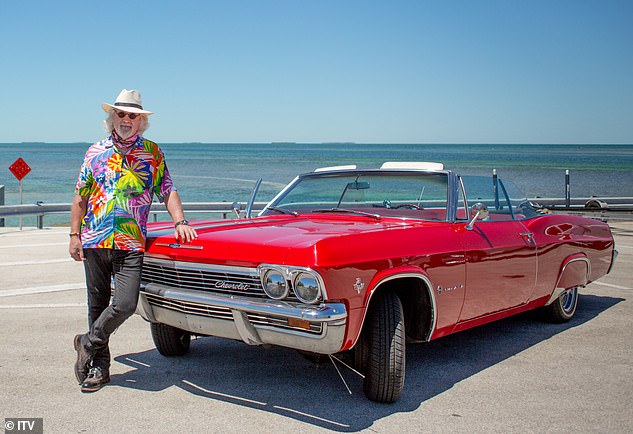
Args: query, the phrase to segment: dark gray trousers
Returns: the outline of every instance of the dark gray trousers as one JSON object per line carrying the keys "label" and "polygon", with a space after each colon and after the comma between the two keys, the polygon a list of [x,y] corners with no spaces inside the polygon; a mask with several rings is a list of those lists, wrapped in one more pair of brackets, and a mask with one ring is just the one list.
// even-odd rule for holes
{"label": "dark gray trousers", "polygon": [[[109,337],[122,323],[134,313],[138,302],[141,271],[144,253],[140,252],[112,249],[98,249],[84,249],[84,265],[87,289],[89,332],[87,336],[88,342],[83,342],[93,355],[92,366],[97,366],[109,370],[110,364]],[[111,282],[113,276],[115,287],[114,295],[111,300]]]}

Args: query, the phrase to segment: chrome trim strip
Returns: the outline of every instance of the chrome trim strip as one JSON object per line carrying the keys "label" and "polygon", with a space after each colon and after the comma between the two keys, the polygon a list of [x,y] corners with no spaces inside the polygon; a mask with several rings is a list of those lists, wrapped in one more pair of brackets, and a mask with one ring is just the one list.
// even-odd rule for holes
{"label": "chrome trim strip", "polygon": [[[423,274],[411,273],[402,273],[389,276],[381,280],[376,284],[374,289],[371,293],[364,312],[360,330],[362,332],[368,311],[367,306],[369,306],[372,298],[380,286],[386,282],[400,278],[413,277],[422,280],[425,284],[431,303],[431,326],[424,341],[429,341],[436,327],[437,317],[436,313],[437,309],[433,289],[433,285],[427,276]],[[359,336],[357,336],[354,345],[357,343]]]}
{"label": "chrome trim strip", "polygon": [[612,252],[612,256],[611,263],[608,269],[607,274],[609,274],[612,270],[616,260],[619,254],[618,250],[615,249],[615,246]]}
{"label": "chrome trim strip", "polygon": [[180,249],[182,249],[203,250],[205,248],[202,246],[190,245],[185,245],[177,243],[159,243],[161,242],[155,244],[158,246]]}
{"label": "chrome trim strip", "polygon": [[288,190],[289,190],[294,187],[294,185],[300,178],[300,176],[296,176],[293,180],[284,187],[271,201],[267,203],[264,207],[258,214],[258,216],[261,216],[265,211],[266,213],[267,208],[273,204],[275,204],[280,198],[284,197]]}
{"label": "chrome trim strip", "polygon": [[585,279],[584,287],[588,283],[591,269],[591,265],[587,257],[579,257],[578,258],[574,258],[565,263],[559,275],[557,282],[550,298],[545,305],[549,305],[557,299],[567,288],[559,288],[558,286],[562,277],[563,277],[566,267],[570,264],[577,261],[584,261],[587,266],[587,271]]}

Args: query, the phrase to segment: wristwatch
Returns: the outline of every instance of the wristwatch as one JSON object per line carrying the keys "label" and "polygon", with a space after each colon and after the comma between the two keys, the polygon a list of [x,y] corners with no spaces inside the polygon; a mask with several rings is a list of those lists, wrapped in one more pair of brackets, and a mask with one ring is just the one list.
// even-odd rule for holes
{"label": "wristwatch", "polygon": [[187,226],[189,225],[189,221],[185,219],[182,220],[175,223],[175,227],[178,227],[180,225],[187,225]]}

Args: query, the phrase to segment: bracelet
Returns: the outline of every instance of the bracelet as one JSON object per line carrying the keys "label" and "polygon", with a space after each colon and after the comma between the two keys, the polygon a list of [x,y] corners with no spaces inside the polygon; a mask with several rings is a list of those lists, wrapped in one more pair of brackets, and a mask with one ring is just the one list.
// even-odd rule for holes
{"label": "bracelet", "polygon": [[174,226],[175,228],[179,226],[180,225],[189,225],[189,221],[185,219],[182,220],[177,222],[176,222]]}
{"label": "bracelet", "polygon": [[70,232],[69,235],[69,237],[76,236],[80,236],[80,233],[78,232]]}

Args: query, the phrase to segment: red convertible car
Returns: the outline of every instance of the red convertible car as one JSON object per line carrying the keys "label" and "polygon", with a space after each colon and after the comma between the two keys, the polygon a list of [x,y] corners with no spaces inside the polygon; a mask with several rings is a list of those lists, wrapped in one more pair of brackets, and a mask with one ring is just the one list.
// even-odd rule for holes
{"label": "red convertible car", "polygon": [[569,321],[577,310],[578,290],[609,272],[617,254],[608,224],[579,216],[553,214],[532,205],[513,184],[495,178],[463,176],[436,163],[386,163],[379,169],[358,169],[354,166],[325,168],[298,176],[253,218],[195,222],[199,237],[189,245],[174,242],[172,225],[157,223],[150,226],[143,270],[138,313],[151,324],[152,335],[158,351],[167,357],[187,353],[191,335],[208,335],[240,340],[250,345],[277,345],[324,356],[344,353],[364,379],[363,388],[368,399],[393,403],[404,390],[406,345],[431,340],[532,309],[539,309],[553,322]]}

